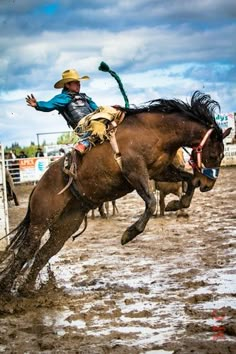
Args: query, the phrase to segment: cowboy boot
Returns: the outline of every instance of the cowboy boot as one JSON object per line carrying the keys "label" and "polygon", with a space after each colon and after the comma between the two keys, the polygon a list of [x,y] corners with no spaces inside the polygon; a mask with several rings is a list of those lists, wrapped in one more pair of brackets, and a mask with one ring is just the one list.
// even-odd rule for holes
{"label": "cowboy boot", "polygon": [[80,153],[81,155],[85,154],[88,149],[89,151],[90,145],[90,144],[89,140],[85,140],[77,142],[74,146],[74,149]]}

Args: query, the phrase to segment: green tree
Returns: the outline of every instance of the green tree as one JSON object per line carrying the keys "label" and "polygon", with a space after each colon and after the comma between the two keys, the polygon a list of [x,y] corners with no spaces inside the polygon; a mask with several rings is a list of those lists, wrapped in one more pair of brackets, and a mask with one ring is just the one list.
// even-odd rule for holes
{"label": "green tree", "polygon": [[64,133],[60,136],[57,139],[57,144],[70,144],[72,141],[73,137],[73,133],[71,132],[68,132]]}

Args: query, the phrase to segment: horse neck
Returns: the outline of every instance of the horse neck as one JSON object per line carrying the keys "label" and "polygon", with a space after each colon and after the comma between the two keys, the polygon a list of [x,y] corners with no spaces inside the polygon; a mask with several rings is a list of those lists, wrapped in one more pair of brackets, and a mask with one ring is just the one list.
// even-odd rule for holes
{"label": "horse neck", "polygon": [[165,117],[165,125],[167,128],[167,134],[168,142],[173,145],[177,147],[185,146],[190,147],[197,146],[200,142],[204,136],[208,129],[207,127],[196,121],[192,121],[188,118],[176,116],[172,115],[174,116],[168,117],[170,118]]}

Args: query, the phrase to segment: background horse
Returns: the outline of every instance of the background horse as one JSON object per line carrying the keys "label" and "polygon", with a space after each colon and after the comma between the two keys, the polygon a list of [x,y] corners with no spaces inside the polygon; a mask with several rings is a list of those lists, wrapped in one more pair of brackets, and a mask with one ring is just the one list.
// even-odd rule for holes
{"label": "background horse", "polygon": [[15,205],[18,206],[20,205],[18,196],[17,195],[16,190],[13,179],[8,169],[6,167],[5,169],[6,181],[7,193],[7,197],[8,201],[14,200]]}
{"label": "background horse", "polygon": [[[25,283],[19,290],[26,292],[33,287],[39,272],[47,263],[49,259],[60,250],[68,238],[76,232],[84,219],[88,211],[98,206],[105,201],[117,199],[134,190],[138,193],[145,203],[145,210],[138,220],[125,231],[121,240],[122,245],[128,242],[144,231],[146,225],[156,208],[156,200],[149,188],[149,179],[160,181],[177,181],[184,180],[188,181],[190,193],[198,186],[202,192],[212,189],[216,180],[216,174],[224,154],[223,138],[228,135],[230,131],[223,133],[216,123],[214,117],[214,111],[219,105],[207,95],[195,91],[189,104],[175,99],[169,100],[163,99],[153,100],[142,107],[129,109],[123,108],[126,113],[125,119],[118,127],[116,136],[122,158],[122,171],[113,157],[113,152],[109,142],[96,146],[83,157],[77,156],[78,171],[77,178],[65,192],[58,195],[65,185],[67,176],[63,172],[64,157],[51,164],[33,191],[29,200],[28,210],[24,219],[15,230],[15,234],[9,245],[0,280],[0,288],[4,291],[9,291],[12,287],[21,270],[24,271],[26,265],[31,263]],[[203,148],[199,156],[199,149],[194,152],[192,156],[195,165],[193,174],[178,169],[171,163],[178,149],[182,146],[194,148],[199,146],[204,140]],[[45,244],[40,248],[41,239],[48,229],[49,237]],[[209,169],[206,176],[202,163]]]}
{"label": "background horse", "polygon": [[[159,182],[151,179],[150,184],[150,189],[151,187],[154,194],[158,191],[159,191],[159,202],[160,216],[164,216],[165,210],[165,197],[169,194],[173,194],[179,197],[179,198],[182,196],[186,182],[183,181],[179,182]],[[174,156],[173,162],[174,166],[178,168],[183,169],[185,168],[185,162],[184,157],[183,150],[181,147],[177,152],[175,158]],[[158,212],[157,207],[155,215],[157,216]],[[157,202],[158,200],[158,195],[157,197]],[[171,205],[173,204],[171,201]],[[168,212],[168,207],[167,210]]]}
{"label": "background horse", "polygon": [[[106,202],[101,204],[98,208],[99,213],[101,217],[101,218],[105,219],[109,217],[110,216],[110,203],[112,206],[112,213],[111,215],[114,216],[119,213],[118,208],[116,204],[116,200],[111,200],[113,201],[106,201]],[[95,219],[95,209],[92,209],[91,214],[91,218],[94,219]]]}

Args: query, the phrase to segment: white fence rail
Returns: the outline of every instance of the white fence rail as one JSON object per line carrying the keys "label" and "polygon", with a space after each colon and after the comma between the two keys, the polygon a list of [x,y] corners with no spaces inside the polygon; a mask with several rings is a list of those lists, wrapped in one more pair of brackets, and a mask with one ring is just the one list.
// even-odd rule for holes
{"label": "white fence rail", "polygon": [[4,153],[4,148],[0,143],[0,240],[0,250],[4,249],[7,245],[9,240],[6,238],[2,239],[9,231],[9,227],[8,208],[7,199],[6,178],[5,168]]}

